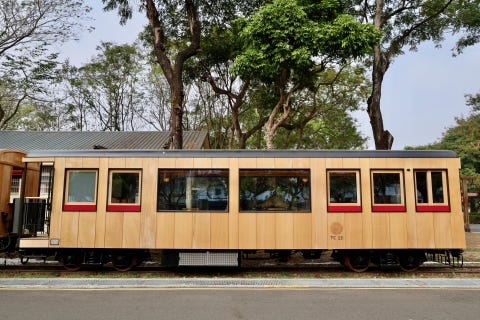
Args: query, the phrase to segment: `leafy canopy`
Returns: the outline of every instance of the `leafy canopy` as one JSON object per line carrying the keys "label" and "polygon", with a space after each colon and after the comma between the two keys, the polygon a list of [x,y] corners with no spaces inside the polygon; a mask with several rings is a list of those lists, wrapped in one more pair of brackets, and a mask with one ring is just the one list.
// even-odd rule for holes
{"label": "leafy canopy", "polygon": [[271,4],[265,5],[248,20],[243,20],[244,26],[240,36],[244,39],[245,47],[244,52],[236,58],[233,68],[235,72],[243,77],[248,78],[254,75],[261,77],[265,81],[274,80],[282,70],[286,68],[299,76],[307,70],[311,70],[320,64],[344,60],[357,57],[370,52],[372,45],[379,41],[380,35],[372,25],[364,25],[358,22],[350,15],[342,14],[343,10],[341,2],[336,0],[315,1],[283,0],[274,0]]}

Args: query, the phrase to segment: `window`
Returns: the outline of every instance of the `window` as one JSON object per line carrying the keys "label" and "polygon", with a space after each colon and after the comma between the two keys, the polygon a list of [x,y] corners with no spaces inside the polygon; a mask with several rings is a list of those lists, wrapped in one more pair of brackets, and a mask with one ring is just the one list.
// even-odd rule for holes
{"label": "window", "polygon": [[45,197],[46,199],[49,195],[52,187],[53,179],[53,172],[54,174],[53,166],[49,165],[50,166],[44,166],[42,165],[41,171],[40,192],[40,197]]}
{"label": "window", "polygon": [[23,171],[21,170],[14,169],[12,175],[10,189],[10,193],[9,202],[13,204],[14,199],[20,197],[21,188],[22,184],[22,177]]}
{"label": "window", "polygon": [[406,208],[404,198],[404,188],[403,171],[385,171],[373,170],[371,174],[372,184],[372,193],[373,197],[372,212],[405,212]]}
{"label": "window", "polygon": [[97,180],[98,171],[94,170],[86,170],[68,169],[66,172],[66,186],[63,210],[68,211],[96,211]]}
{"label": "window", "polygon": [[310,212],[310,174],[309,170],[281,169],[266,170],[264,169],[253,169],[251,170],[240,170],[240,211],[246,212],[255,211],[274,211],[297,212]]}
{"label": "window", "polygon": [[109,187],[107,211],[130,211],[139,212],[141,209],[140,197],[141,183],[141,170],[110,170],[109,175]]}
{"label": "window", "polygon": [[446,170],[417,170],[415,173],[416,197],[416,210],[419,212],[431,211],[442,212],[449,212],[450,208],[448,199],[447,178],[447,174]]}
{"label": "window", "polygon": [[228,169],[160,169],[158,179],[157,202],[157,211],[187,210],[188,211],[228,211]]}
{"label": "window", "polygon": [[358,170],[341,171],[333,170],[327,172],[328,186],[328,212],[361,212],[362,210],[360,198],[360,176]]}
{"label": "window", "polygon": [[13,176],[11,182],[11,194],[19,195],[20,193],[21,177],[19,176]]}

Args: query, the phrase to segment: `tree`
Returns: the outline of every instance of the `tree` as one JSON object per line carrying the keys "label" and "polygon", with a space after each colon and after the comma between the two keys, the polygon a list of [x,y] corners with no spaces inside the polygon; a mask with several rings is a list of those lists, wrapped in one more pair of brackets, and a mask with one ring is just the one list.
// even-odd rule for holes
{"label": "tree", "polygon": [[[254,91],[259,89],[263,85],[249,80],[244,81],[238,76],[232,72],[231,67],[236,57],[242,52],[243,46],[243,42],[239,34],[241,25],[236,21],[227,28],[222,28],[219,26],[214,26],[209,33],[205,34],[202,39],[202,49],[195,64],[188,66],[187,73],[190,78],[207,82],[210,86],[220,103],[228,107],[228,117],[231,121],[221,121],[222,131],[221,136],[213,138],[212,145],[215,145],[215,141],[221,142],[217,146],[244,149],[247,145],[247,140],[260,130],[265,123],[267,119],[266,117],[257,118],[253,116],[255,112],[255,105],[251,102],[255,100],[255,95]],[[256,120],[246,122],[247,118]]]}
{"label": "tree", "polygon": [[144,93],[145,97],[144,102],[150,106],[143,115],[144,121],[157,130],[162,131],[169,131],[170,127],[170,121],[171,117],[169,107],[170,103],[169,86],[158,64],[147,59],[147,64],[146,66],[148,69],[146,77],[143,81],[143,85],[145,89]]}
{"label": "tree", "polygon": [[[200,48],[200,42],[201,26],[199,18],[199,6],[194,0],[176,1],[163,1],[147,0],[142,2],[141,8],[145,9],[149,24],[153,44],[154,52],[157,62],[161,66],[170,88],[171,114],[171,147],[175,149],[182,149],[183,143],[183,105],[185,96],[184,85],[182,80],[183,66],[188,59],[197,54]],[[102,0],[106,10],[111,10],[117,8],[121,19],[121,23],[123,23],[132,16],[132,9],[128,0]],[[168,13],[178,18],[178,24],[172,24],[172,21],[167,18]],[[179,39],[175,37],[176,31],[180,39],[188,41],[178,41]]]}
{"label": "tree", "polygon": [[268,149],[274,148],[274,139],[276,131],[288,118],[292,110],[290,102],[295,92],[311,87],[314,79],[329,66],[344,62],[349,59],[359,57],[367,53],[370,49],[379,39],[379,33],[370,25],[363,25],[355,21],[353,17],[341,13],[343,8],[338,1],[323,1],[319,3],[315,1],[275,0],[264,6],[246,21],[242,34],[245,41],[245,50],[235,59],[234,70],[245,79],[258,79],[264,82],[275,84],[278,98],[269,115],[264,127],[266,144]]}
{"label": "tree", "polygon": [[31,106],[40,105],[36,101],[45,106],[44,102],[51,96],[47,91],[49,87],[46,82],[57,81],[57,55],[50,52],[51,45],[72,39],[81,27],[89,8],[83,5],[83,1],[67,0],[6,0],[0,2],[0,12],[2,16],[0,23],[0,129],[9,127],[8,122],[21,117],[15,117],[24,104]]}
{"label": "tree", "polygon": [[404,48],[408,47],[414,51],[422,41],[432,41],[439,46],[447,33],[462,34],[457,45],[458,53],[467,46],[475,44],[479,41],[480,27],[480,0],[410,0],[406,1],[386,0],[350,0],[350,12],[364,21],[373,24],[377,30],[382,31],[382,39],[380,43],[373,46],[372,65],[372,87],[371,94],[367,101],[368,106],[367,110],[370,120],[376,149],[391,149],[394,139],[390,132],[384,128],[383,119],[381,111],[381,99],[383,79],[394,58],[404,53]]}
{"label": "tree", "polygon": [[[369,82],[366,78],[365,69],[357,67],[346,67],[341,70],[328,70],[322,73],[316,81],[316,90],[304,90],[295,95],[292,102],[292,114],[280,128],[276,141],[277,147],[284,149],[360,149],[365,147],[366,139],[358,130],[356,121],[351,116],[349,112],[359,110],[360,103],[368,96]],[[303,104],[307,106],[295,106],[295,104]],[[310,110],[309,114],[304,110]]]}
{"label": "tree", "polygon": [[468,94],[464,97],[468,98],[466,104],[471,107],[473,112],[476,113],[476,112],[480,112],[480,93],[476,93],[478,94]]}
{"label": "tree", "polygon": [[[198,110],[204,110],[206,115],[215,115],[215,119],[208,120],[208,128],[215,126],[216,130],[211,131],[210,140],[212,146],[234,148],[265,148],[261,132],[271,113],[271,108],[278,100],[278,92],[274,83],[257,80],[242,79],[232,72],[232,64],[244,50],[244,39],[239,35],[245,23],[232,23],[229,28],[214,27],[202,37],[202,51],[192,59],[196,62],[187,64],[186,73],[189,78],[208,82],[214,92],[210,94],[211,99],[216,99],[216,104],[198,104]],[[291,105],[292,109],[290,119],[280,126],[276,138],[276,147],[287,148],[314,148],[336,146],[342,146],[346,148],[360,147],[365,141],[357,134],[353,121],[345,110],[355,110],[362,100],[366,99],[363,72],[361,76],[352,71],[356,68],[348,68],[337,74],[330,69],[315,76],[315,84],[294,94]],[[334,119],[346,126],[332,131],[327,119]],[[310,134],[315,135],[318,143],[313,142]],[[361,85],[363,93],[358,97],[358,89]],[[347,127],[352,129],[348,138]],[[343,143],[337,144],[342,138],[346,138]],[[206,96],[209,91],[202,90]],[[222,116],[229,111],[228,117]],[[326,135],[320,138],[318,133]],[[227,111],[221,106],[228,106]],[[323,137],[325,142],[320,143]],[[334,116],[338,111],[338,117]],[[317,125],[312,124],[317,121]]]}
{"label": "tree", "polygon": [[55,101],[54,85],[60,78],[58,71],[58,63],[56,54],[52,54],[45,57],[36,57],[36,60],[29,57],[18,57],[14,58],[10,56],[6,57],[0,64],[0,73],[2,77],[0,79],[0,130],[13,129],[22,122],[29,114],[36,115],[49,113],[49,102]]}
{"label": "tree", "polygon": [[98,54],[88,63],[78,69],[74,68],[71,69],[69,82],[70,86],[69,96],[73,98],[74,103],[78,105],[78,109],[74,104],[71,111],[77,113],[81,119],[79,128],[83,128],[83,123],[90,122],[90,126],[103,131],[121,131],[134,130],[140,125],[136,119],[142,117],[143,111],[143,92],[139,84],[142,76],[142,64],[141,57],[134,45],[115,45],[104,41],[97,48]]}
{"label": "tree", "polygon": [[[223,24],[233,18],[238,12],[242,12],[257,0],[251,0],[238,3],[238,1],[228,0],[217,1],[213,0],[205,1],[183,0],[160,1],[150,0],[145,0],[140,3],[139,9],[145,10],[149,23],[154,54],[157,62],[161,67],[170,88],[171,140],[171,147],[181,150],[183,143],[183,119],[185,94],[183,81],[184,65],[191,58],[199,53],[202,28],[208,28],[208,24]],[[129,0],[102,0],[106,10],[118,9],[122,24],[132,16],[132,8]]]}

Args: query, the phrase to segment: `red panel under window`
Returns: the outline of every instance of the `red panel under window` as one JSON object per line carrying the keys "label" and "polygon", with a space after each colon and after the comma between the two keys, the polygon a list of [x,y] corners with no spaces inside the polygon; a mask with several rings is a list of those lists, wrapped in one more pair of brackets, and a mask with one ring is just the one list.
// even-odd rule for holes
{"label": "red panel under window", "polygon": [[141,210],[141,206],[139,205],[134,205],[116,204],[109,204],[111,205],[107,205],[107,211],[111,211],[130,212],[140,212]]}
{"label": "red panel under window", "polygon": [[362,212],[362,207],[359,205],[352,206],[342,205],[329,205],[327,209],[328,209],[328,212]]}
{"label": "red panel under window", "polygon": [[96,204],[64,204],[63,209],[63,211],[96,211],[97,209],[97,208]]}
{"label": "red panel under window", "polygon": [[417,205],[416,207],[416,211],[419,212],[450,212],[451,210],[450,206],[448,205]]}
{"label": "red panel under window", "polygon": [[406,206],[404,205],[373,205],[372,207],[372,211],[375,212],[405,212],[406,210]]}

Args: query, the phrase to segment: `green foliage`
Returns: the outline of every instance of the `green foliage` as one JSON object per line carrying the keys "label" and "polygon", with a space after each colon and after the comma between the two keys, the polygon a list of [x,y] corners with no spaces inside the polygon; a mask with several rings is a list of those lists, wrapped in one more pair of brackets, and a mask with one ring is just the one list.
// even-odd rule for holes
{"label": "green foliage", "polygon": [[457,0],[448,12],[450,18],[453,22],[453,32],[460,35],[459,39],[457,41],[455,49],[454,48],[456,54],[462,53],[465,48],[478,44],[480,41],[480,0]]}
{"label": "green foliage", "polygon": [[0,129],[51,129],[56,127],[55,122],[50,116],[57,113],[52,106],[56,101],[56,86],[60,80],[58,55],[52,52],[53,45],[67,41],[75,37],[76,33],[83,28],[83,23],[90,8],[84,5],[83,1],[73,0],[6,0],[0,2],[0,13],[2,17],[0,21]]}
{"label": "green foliage", "polygon": [[49,131],[57,129],[58,114],[52,109],[50,105],[46,105],[38,102],[32,102],[36,104],[22,104],[14,115],[11,120],[6,123],[3,130],[14,130],[37,131]]}
{"label": "green foliage", "polygon": [[[379,28],[382,32],[381,46],[389,60],[404,53],[405,48],[415,51],[423,41],[432,41],[440,47],[445,36],[457,36],[457,43],[454,49],[456,53],[461,53],[466,47],[477,44],[480,39],[480,0],[413,0],[407,1],[385,0]],[[379,0],[348,0],[343,2],[349,13],[366,22],[373,24],[377,7]]]}
{"label": "green foliage", "polygon": [[[36,123],[39,115],[47,115],[52,112],[50,103],[54,103],[56,98],[55,85],[60,81],[59,68],[59,64],[56,53],[44,57],[40,56],[19,56],[14,58],[10,56],[6,56],[0,63],[0,130],[11,129],[29,129],[42,127],[41,124]],[[51,122],[45,122],[45,128],[50,128]],[[32,119],[27,119],[30,114]]]}
{"label": "green foliage", "polygon": [[[249,18],[241,21],[243,27],[240,36],[244,43],[244,50],[235,58],[232,70],[244,80],[257,80],[269,85],[275,85],[278,98],[275,103],[268,105],[269,110],[264,128],[266,144],[267,148],[273,148],[276,133],[295,112],[299,112],[294,105],[295,94],[305,89],[315,92],[316,80],[322,72],[339,64],[346,64],[349,60],[362,56],[371,51],[372,46],[380,40],[380,34],[373,25],[365,25],[358,22],[351,16],[342,13],[344,9],[340,1],[275,0],[260,8],[256,13]],[[316,107],[311,111],[303,109],[305,113],[311,115],[300,126],[304,128],[306,123],[315,117]],[[298,127],[299,123],[293,126]]]}
{"label": "green foliage", "polygon": [[370,25],[363,25],[355,21],[352,16],[340,14],[341,8],[339,1],[323,1],[315,6],[309,1],[283,0],[274,0],[271,4],[265,5],[250,18],[243,22],[245,26],[241,33],[245,46],[244,52],[236,58],[233,69],[244,78],[259,77],[266,81],[274,81],[285,67],[300,78],[310,71],[322,61],[334,62],[363,55],[371,50],[371,46],[379,40],[379,33]]}
{"label": "green foliage", "polygon": [[295,130],[290,130],[280,129],[276,138],[276,147],[279,149],[344,149],[348,150],[361,149],[365,148],[366,144],[366,138],[358,131],[357,124],[350,114],[341,108],[332,108],[323,113],[322,115],[308,122],[303,128],[299,128]]}
{"label": "green foliage", "polygon": [[142,113],[142,102],[143,96],[139,82],[142,70],[141,57],[135,46],[129,45],[116,45],[106,42],[97,47],[98,54],[88,63],[79,68],[69,68],[67,76],[70,86],[68,94],[74,102],[69,111],[77,120],[76,129],[90,129],[114,131],[135,130],[137,124],[134,118]]}
{"label": "green foliage", "polygon": [[[316,82],[316,91],[303,91],[295,96],[292,103],[293,114],[280,129],[276,138],[276,144],[278,148],[313,149],[360,149],[365,148],[366,138],[359,132],[357,124],[349,112],[358,110],[361,103],[369,93],[369,83],[366,79],[366,74],[363,68],[347,68],[339,71],[332,68],[320,74]],[[316,113],[312,119],[308,121],[313,107]]]}

